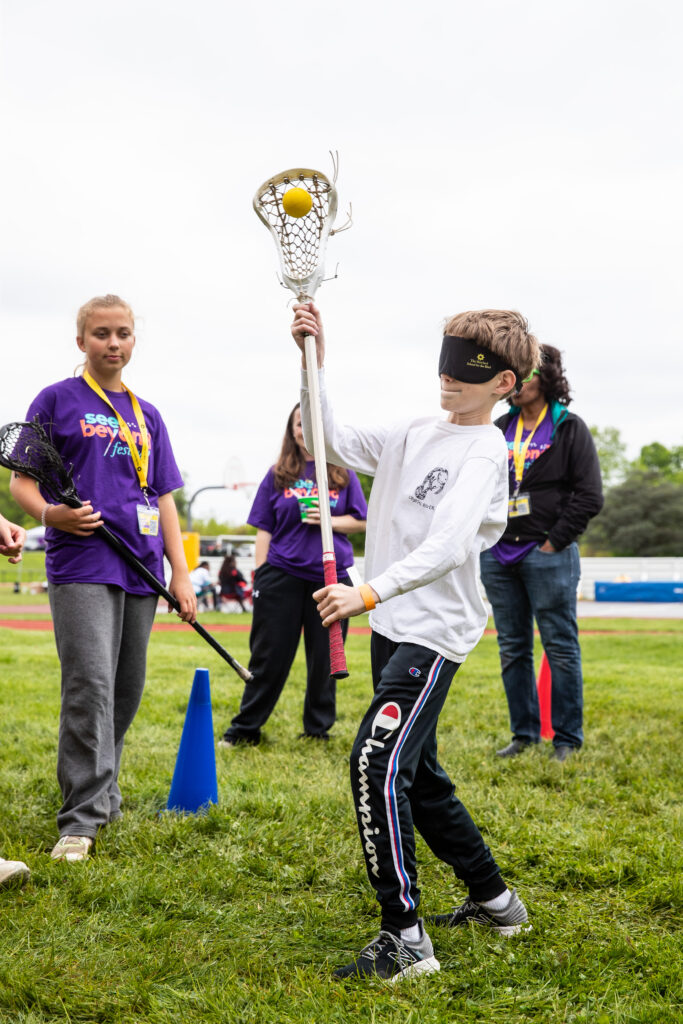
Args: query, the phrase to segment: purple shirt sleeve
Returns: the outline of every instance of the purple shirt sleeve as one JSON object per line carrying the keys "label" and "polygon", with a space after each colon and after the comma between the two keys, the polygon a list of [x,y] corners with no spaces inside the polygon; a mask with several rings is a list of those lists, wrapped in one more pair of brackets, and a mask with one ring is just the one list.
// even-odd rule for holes
{"label": "purple shirt sleeve", "polygon": [[274,500],[277,495],[274,483],[274,472],[272,467],[270,468],[259,486],[248,517],[247,522],[258,529],[264,530],[272,534],[275,528],[276,522],[274,507]]}

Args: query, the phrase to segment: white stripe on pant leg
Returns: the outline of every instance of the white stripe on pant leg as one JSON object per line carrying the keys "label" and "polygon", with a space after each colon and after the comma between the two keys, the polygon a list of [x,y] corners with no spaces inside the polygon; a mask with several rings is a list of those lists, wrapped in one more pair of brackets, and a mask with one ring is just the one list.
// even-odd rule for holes
{"label": "white stripe on pant leg", "polygon": [[400,887],[399,896],[407,910],[415,910],[415,904],[409,893],[410,881],[405,870],[402,843],[398,819],[398,810],[395,791],[395,780],[398,770],[399,755],[404,742],[424,705],[436,682],[441,668],[445,660],[442,656],[437,656],[431,667],[426,684],[412,708],[408,718],[399,735],[389,762],[384,785],[385,805],[388,824],[392,857]]}

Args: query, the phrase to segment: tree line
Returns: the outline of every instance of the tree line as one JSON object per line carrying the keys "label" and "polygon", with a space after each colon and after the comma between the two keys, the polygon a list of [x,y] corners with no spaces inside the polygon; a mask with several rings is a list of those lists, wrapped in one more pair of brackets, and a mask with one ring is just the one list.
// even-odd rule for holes
{"label": "tree line", "polygon": [[598,451],[605,490],[605,503],[602,511],[590,524],[581,542],[582,553],[588,555],[639,556],[683,556],[683,445],[669,448],[656,441],[642,447],[639,456],[632,461],[626,458],[626,446],[621,440],[618,430],[612,427],[602,428],[592,427],[591,431]]}

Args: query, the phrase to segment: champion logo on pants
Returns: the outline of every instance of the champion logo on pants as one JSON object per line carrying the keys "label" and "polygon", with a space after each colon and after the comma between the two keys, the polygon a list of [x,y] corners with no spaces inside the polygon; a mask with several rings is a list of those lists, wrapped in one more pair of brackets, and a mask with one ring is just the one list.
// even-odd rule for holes
{"label": "champion logo on pants", "polygon": [[389,733],[395,731],[399,726],[401,722],[401,708],[394,702],[389,702],[382,706],[376,715],[372,724],[371,734],[374,738],[377,729],[382,729]]}
{"label": "champion logo on pants", "polygon": [[390,758],[385,779],[384,790],[386,811],[389,830],[392,858],[400,886],[399,897],[406,910],[414,910],[416,905],[410,890],[410,880],[405,868],[402,843],[399,823],[398,806],[395,788],[401,750],[425,703],[436,684],[440,670],[445,660],[442,656],[438,656],[431,666],[427,680],[421,692],[411,710],[401,732],[397,738]]}

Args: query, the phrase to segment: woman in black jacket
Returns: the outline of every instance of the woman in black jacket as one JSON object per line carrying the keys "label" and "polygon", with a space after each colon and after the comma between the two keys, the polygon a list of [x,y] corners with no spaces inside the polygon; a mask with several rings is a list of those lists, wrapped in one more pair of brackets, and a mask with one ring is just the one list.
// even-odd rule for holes
{"label": "woman in black jacket", "polygon": [[591,518],[599,512],[603,502],[599,462],[592,436],[582,419],[567,410],[571,398],[559,350],[543,344],[541,364],[514,394],[509,412],[496,421],[509,443],[510,497],[507,529],[499,543],[481,554],[481,578],[493,610],[498,637],[503,680],[509,705],[512,741],[496,754],[502,757],[516,756],[531,744],[540,742],[540,717],[533,658],[534,617],[537,623],[552,675],[553,757],[562,761],[582,745],[583,685],[576,607],[580,568],[577,540]]}

